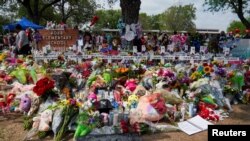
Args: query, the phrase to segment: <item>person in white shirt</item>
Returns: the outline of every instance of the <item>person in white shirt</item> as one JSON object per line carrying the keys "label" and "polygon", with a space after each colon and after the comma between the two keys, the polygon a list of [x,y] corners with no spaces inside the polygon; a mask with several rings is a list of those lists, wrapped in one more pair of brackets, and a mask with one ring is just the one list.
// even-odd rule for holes
{"label": "person in white shirt", "polygon": [[16,27],[17,34],[16,39],[16,53],[19,55],[30,55],[31,53],[31,47],[29,45],[29,41],[28,37],[25,32],[26,31],[22,30],[22,26],[19,24],[17,24]]}

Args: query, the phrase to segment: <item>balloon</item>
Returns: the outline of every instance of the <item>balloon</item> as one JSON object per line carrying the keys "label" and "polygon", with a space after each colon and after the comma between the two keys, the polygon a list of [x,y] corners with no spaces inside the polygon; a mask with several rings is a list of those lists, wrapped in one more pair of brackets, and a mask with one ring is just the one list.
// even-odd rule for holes
{"label": "balloon", "polygon": [[108,83],[110,83],[112,79],[110,73],[105,72],[104,74],[103,72],[103,77],[105,82]]}
{"label": "balloon", "polygon": [[22,84],[26,84],[27,81],[26,76],[26,70],[22,68],[17,68],[17,69],[12,72],[11,71],[11,76],[15,76],[16,79]]}
{"label": "balloon", "polygon": [[77,128],[74,135],[75,138],[80,137],[86,136],[87,134],[91,132],[91,129],[87,126],[82,124],[78,124]]}
{"label": "balloon", "polygon": [[99,19],[99,17],[98,16],[94,16],[91,21],[90,26],[93,26]]}
{"label": "balloon", "polygon": [[235,29],[235,33],[240,33],[240,29],[236,28],[238,29]]}

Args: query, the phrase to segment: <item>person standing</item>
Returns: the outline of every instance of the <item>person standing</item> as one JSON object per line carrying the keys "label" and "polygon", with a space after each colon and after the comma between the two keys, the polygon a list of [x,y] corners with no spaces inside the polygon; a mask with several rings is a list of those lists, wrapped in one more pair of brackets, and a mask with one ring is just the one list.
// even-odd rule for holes
{"label": "person standing", "polygon": [[17,55],[30,55],[31,53],[31,47],[29,45],[29,40],[24,30],[22,30],[22,28],[20,24],[17,24],[16,27],[17,34],[16,39],[16,51]]}

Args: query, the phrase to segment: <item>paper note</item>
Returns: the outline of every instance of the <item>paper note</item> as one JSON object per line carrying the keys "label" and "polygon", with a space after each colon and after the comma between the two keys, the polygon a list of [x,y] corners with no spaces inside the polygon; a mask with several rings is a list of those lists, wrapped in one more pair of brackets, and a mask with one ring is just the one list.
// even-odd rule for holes
{"label": "paper note", "polygon": [[208,129],[208,125],[212,125],[213,124],[209,122],[197,115],[198,116],[196,116],[192,118],[187,120],[188,121],[180,122],[178,123],[178,127],[184,132],[189,135],[191,135],[199,132],[204,131]]}
{"label": "paper note", "polygon": [[133,46],[133,53],[137,53],[137,46]]}
{"label": "paper note", "polygon": [[80,39],[78,41],[78,46],[83,46],[83,41],[84,40]]}
{"label": "paper note", "polygon": [[191,47],[190,54],[195,54],[195,47]]}

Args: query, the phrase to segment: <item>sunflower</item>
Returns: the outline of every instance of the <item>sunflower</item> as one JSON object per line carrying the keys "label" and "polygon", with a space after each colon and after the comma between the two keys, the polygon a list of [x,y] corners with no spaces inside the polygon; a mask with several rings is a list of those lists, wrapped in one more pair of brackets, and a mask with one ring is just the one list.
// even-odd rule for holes
{"label": "sunflower", "polygon": [[205,74],[209,74],[214,71],[212,67],[210,66],[205,66],[203,72],[204,70]]}

